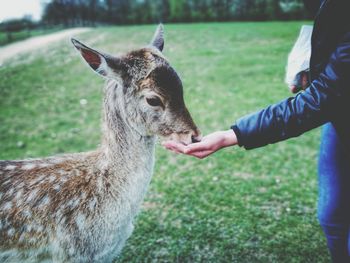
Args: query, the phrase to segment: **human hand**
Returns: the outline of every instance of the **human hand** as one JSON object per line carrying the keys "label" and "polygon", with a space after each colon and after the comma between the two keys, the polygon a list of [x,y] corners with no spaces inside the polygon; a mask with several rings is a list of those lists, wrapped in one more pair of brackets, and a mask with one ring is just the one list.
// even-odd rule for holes
{"label": "human hand", "polygon": [[162,143],[163,146],[169,150],[174,151],[172,152],[180,153],[196,157],[202,159],[224,147],[232,146],[237,144],[237,139],[236,135],[233,130],[228,130],[226,131],[219,131],[215,132],[203,137],[201,141],[187,145],[182,144],[174,141],[167,141]]}
{"label": "human hand", "polygon": [[308,72],[304,71],[301,72],[297,74],[300,75],[296,77],[299,79],[298,82],[299,85],[293,85],[289,87],[292,93],[294,93],[294,94],[300,91],[301,90],[305,90],[308,86]]}

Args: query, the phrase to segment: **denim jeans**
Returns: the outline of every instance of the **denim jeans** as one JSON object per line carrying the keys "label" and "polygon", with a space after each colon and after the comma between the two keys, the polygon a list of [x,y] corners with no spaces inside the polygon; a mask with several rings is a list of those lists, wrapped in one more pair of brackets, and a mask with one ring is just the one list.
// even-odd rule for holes
{"label": "denim jeans", "polygon": [[329,250],[334,263],[350,263],[350,233],[349,229],[350,223],[350,160],[344,152],[341,145],[335,130],[332,124],[328,123],[323,127],[318,167],[319,183],[318,217],[322,228],[326,237]]}

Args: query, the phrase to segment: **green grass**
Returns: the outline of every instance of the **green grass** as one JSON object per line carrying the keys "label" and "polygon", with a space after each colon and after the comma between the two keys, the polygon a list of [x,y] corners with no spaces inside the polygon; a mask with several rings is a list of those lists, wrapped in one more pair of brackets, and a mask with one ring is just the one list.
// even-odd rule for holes
{"label": "green grass", "polygon": [[[250,151],[238,148],[227,148],[204,160],[173,154],[157,146],[157,159],[155,173],[141,213],[136,221],[135,230],[118,262],[315,262],[329,262],[325,239],[318,224],[316,214],[317,189],[316,163],[320,130],[315,130],[298,138]],[[217,130],[226,129],[239,117],[291,95],[283,82],[286,59],[302,22],[271,22],[265,23],[222,23],[179,25],[165,25],[166,37],[165,54],[182,77],[185,91],[185,100],[194,119],[204,134]],[[86,67],[68,42],[60,42],[29,57],[25,55],[0,69],[0,159],[25,158],[88,150],[99,144],[101,92],[103,81]],[[151,38],[155,26],[103,27],[86,33],[79,39],[99,49],[117,53],[142,46]],[[78,102],[84,98],[89,102],[83,106]]]}
{"label": "green grass", "polygon": [[55,32],[61,29],[59,28],[53,28],[51,29],[39,29],[29,30],[31,31],[25,30],[11,33],[12,38],[9,42],[8,36],[7,38],[7,33],[3,32],[0,31],[0,46],[2,46],[15,42],[26,39],[30,37],[34,37],[36,36],[43,35]]}

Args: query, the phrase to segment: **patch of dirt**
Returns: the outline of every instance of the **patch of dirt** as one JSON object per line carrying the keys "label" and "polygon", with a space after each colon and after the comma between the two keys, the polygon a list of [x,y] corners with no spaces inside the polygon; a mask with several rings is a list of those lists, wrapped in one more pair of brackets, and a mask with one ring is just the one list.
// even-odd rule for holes
{"label": "patch of dirt", "polygon": [[0,49],[0,66],[7,60],[19,54],[27,52],[32,51],[41,47],[44,47],[51,43],[67,38],[71,37],[90,30],[90,28],[75,28],[73,29],[69,29],[50,34],[47,35],[34,37],[5,46]]}

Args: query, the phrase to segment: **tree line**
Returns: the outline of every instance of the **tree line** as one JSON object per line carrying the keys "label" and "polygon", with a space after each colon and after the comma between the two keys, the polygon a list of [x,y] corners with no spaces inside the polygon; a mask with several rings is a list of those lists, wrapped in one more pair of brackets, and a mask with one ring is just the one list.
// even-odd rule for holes
{"label": "tree line", "polygon": [[41,21],[33,21],[29,15],[21,19],[13,19],[0,23],[0,33],[3,32],[6,34],[0,34],[0,45],[6,44],[19,39],[29,37],[34,29],[71,27],[78,26],[93,26],[111,24],[137,24],[154,23],[201,22],[224,21],[252,21],[305,19],[311,17],[311,14],[306,11],[302,0],[53,0],[49,1],[43,1],[44,5],[44,9]]}
{"label": "tree line", "polygon": [[304,7],[302,0],[53,0],[45,5],[42,22],[49,25],[61,25],[68,26],[106,24],[138,24],[164,22],[192,22],[227,21],[238,21],[251,20],[255,21],[272,20],[305,19],[309,16]]}

